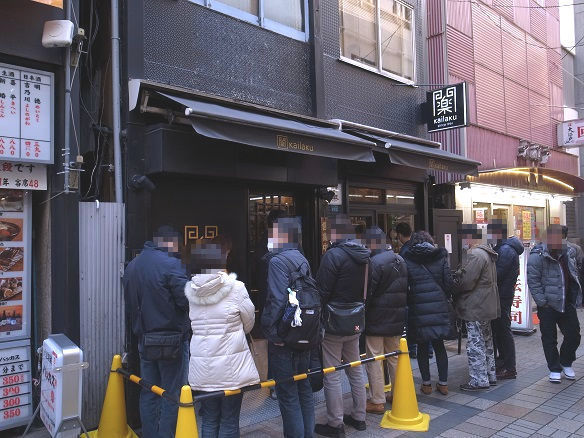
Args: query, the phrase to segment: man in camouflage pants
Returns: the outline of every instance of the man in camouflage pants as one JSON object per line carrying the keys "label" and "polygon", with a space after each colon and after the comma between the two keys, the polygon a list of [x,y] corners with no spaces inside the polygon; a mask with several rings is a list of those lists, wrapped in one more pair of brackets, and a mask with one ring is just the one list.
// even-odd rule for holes
{"label": "man in camouflage pants", "polygon": [[462,391],[476,391],[488,389],[492,385],[496,385],[496,373],[491,325],[491,321],[500,316],[500,306],[497,285],[496,263],[497,255],[481,229],[474,225],[466,225],[462,232],[463,238],[469,248],[462,266],[456,274],[459,285],[456,295],[455,306],[459,318],[465,320],[468,334],[467,343],[467,352],[469,368],[469,382],[460,386]]}

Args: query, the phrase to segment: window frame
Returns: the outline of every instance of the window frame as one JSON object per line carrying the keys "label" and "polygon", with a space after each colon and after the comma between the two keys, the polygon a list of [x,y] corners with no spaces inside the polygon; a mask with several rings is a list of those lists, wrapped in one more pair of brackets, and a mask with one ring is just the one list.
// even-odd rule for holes
{"label": "window frame", "polygon": [[[412,22],[412,50],[413,70],[411,79],[383,70],[382,61],[383,57],[382,53],[381,28],[380,24],[381,20],[380,7],[380,1],[376,0],[375,5],[375,23],[377,40],[376,47],[377,54],[376,59],[377,67],[373,67],[361,62],[349,58],[343,55],[343,50],[341,34],[342,30],[339,26],[339,60],[343,62],[363,69],[402,83],[409,85],[415,85],[417,70],[416,29],[416,11],[414,7],[400,0],[393,0],[411,10]],[[341,11],[339,2],[339,23]]]}
{"label": "window frame", "polygon": [[309,18],[308,0],[302,0],[304,15],[303,19],[305,31],[300,31],[293,28],[264,17],[264,2],[270,0],[258,0],[258,14],[257,16],[221,2],[221,0],[188,0],[192,3],[200,5],[223,14],[255,25],[268,30],[285,36],[303,42],[308,42],[310,36],[309,27],[310,23]]}

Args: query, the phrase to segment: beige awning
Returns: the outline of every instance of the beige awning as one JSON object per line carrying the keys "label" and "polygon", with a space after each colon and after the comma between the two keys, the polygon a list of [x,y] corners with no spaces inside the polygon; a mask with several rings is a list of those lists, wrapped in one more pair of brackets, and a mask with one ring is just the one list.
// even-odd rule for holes
{"label": "beige awning", "polygon": [[32,0],[32,1],[45,4],[50,6],[57,7],[62,9],[63,7],[63,0]]}

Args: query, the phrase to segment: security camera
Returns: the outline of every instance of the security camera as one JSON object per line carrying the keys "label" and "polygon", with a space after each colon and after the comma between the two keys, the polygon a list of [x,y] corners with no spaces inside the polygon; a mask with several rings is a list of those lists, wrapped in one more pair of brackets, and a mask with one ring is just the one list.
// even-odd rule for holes
{"label": "security camera", "polygon": [[53,20],[45,22],[42,37],[42,44],[44,48],[63,47],[71,46],[73,40],[74,30],[74,24],[68,20]]}

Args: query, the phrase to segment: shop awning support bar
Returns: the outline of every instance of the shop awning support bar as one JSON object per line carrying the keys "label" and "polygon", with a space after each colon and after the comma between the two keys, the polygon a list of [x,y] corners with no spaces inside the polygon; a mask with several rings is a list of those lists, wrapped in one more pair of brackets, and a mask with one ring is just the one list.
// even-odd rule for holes
{"label": "shop awning support bar", "polygon": [[170,124],[177,123],[186,125],[191,126],[191,120],[184,116],[184,112],[180,111],[172,111],[168,109],[150,106],[148,104],[150,93],[145,91],[142,96],[140,107],[140,112],[143,113],[154,114],[163,116],[167,118]]}

